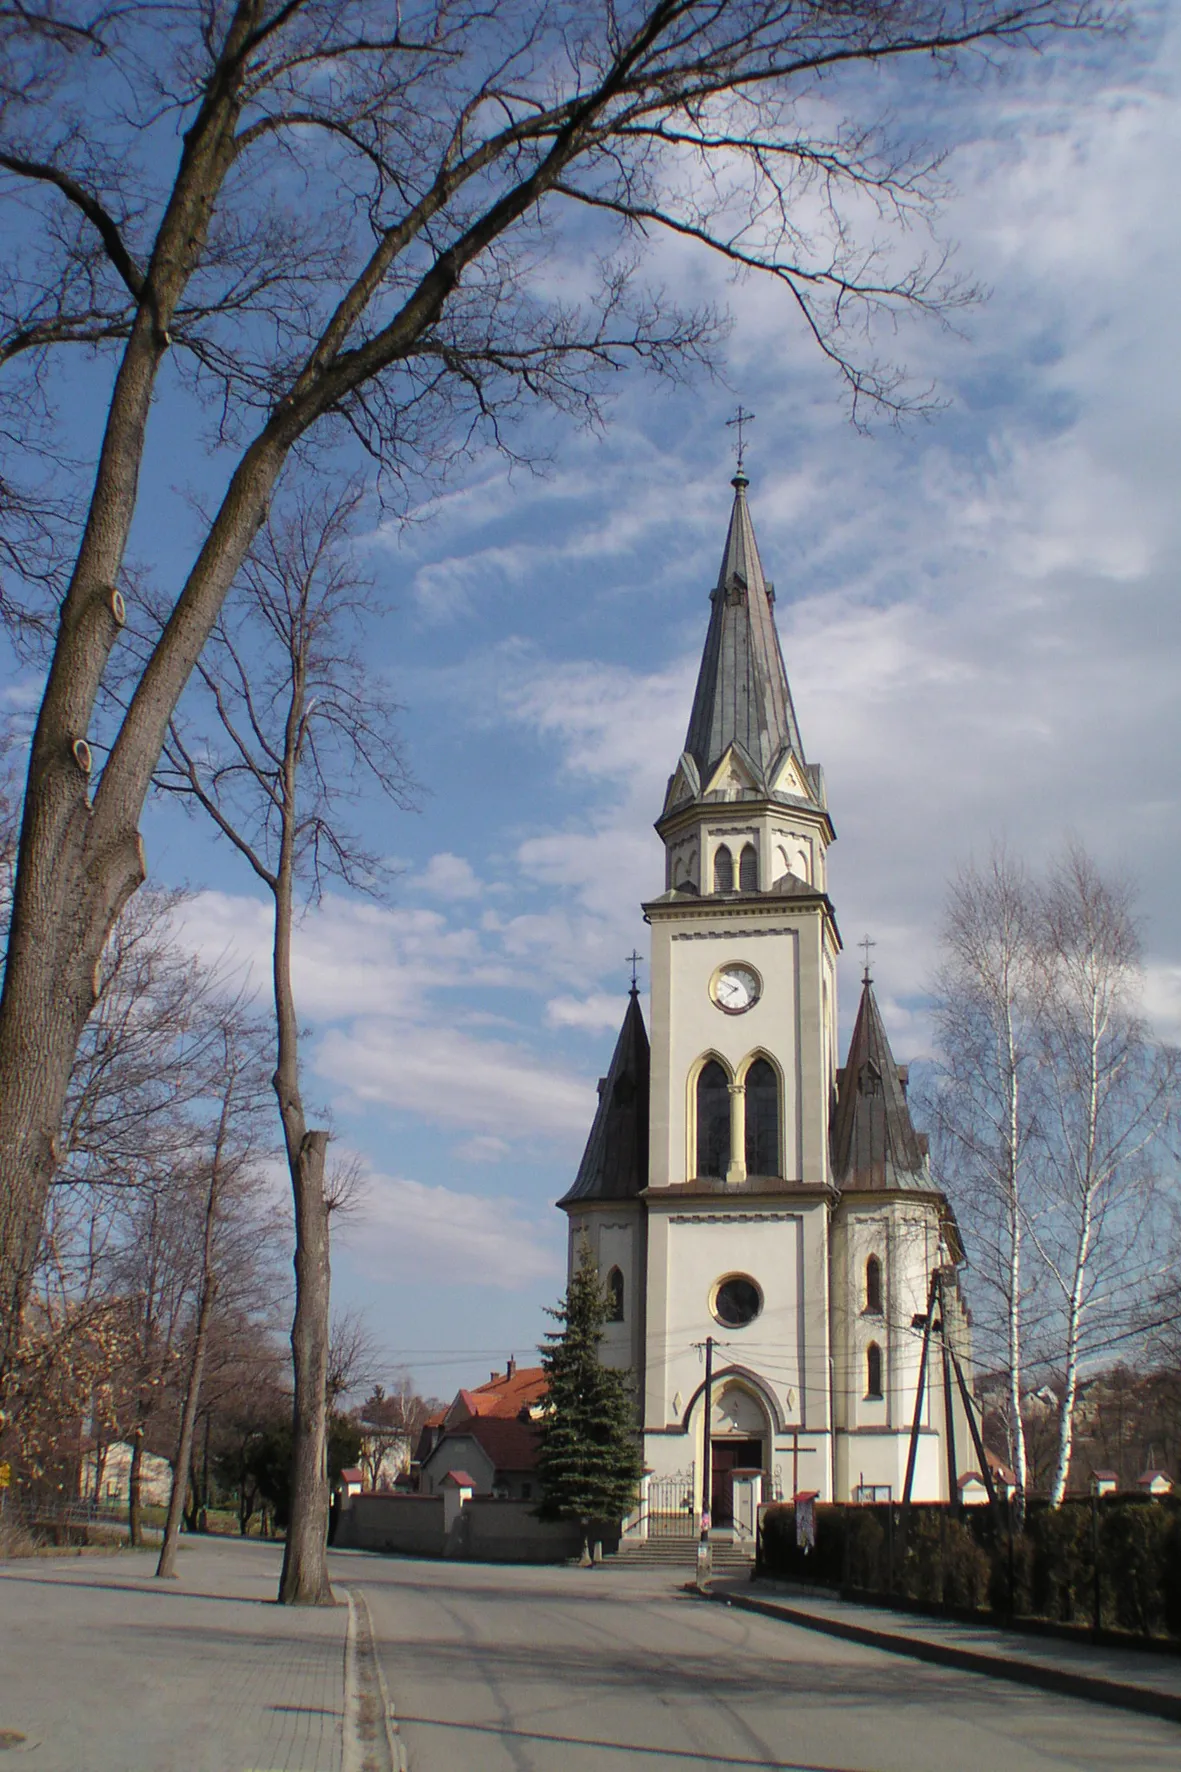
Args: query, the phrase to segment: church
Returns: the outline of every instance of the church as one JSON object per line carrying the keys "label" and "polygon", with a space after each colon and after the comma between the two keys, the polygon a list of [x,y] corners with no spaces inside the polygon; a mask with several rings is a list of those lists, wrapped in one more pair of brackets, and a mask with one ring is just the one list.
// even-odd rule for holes
{"label": "church", "polygon": [[[571,1268],[585,1237],[609,1292],[609,1317],[601,1357],[634,1373],[646,1466],[639,1529],[680,1513],[698,1521],[708,1500],[715,1527],[730,1524],[740,1493],[769,1500],[810,1493],[822,1501],[902,1498],[936,1274],[946,1335],[964,1356],[970,1332],[956,1273],[964,1257],[955,1217],[930,1172],[926,1139],[912,1125],[905,1068],[894,1062],[867,968],[846,1062],[838,1054],[837,959],[842,943],[827,886],[827,853],[835,835],[821,768],[806,757],[774,619],[775,587],[763,575],[741,463],[685,741],[655,827],[665,847],[665,887],[642,906],[651,931],[651,1033],[634,984],[577,1178],[558,1204],[568,1217]],[[968,1449],[968,1422],[933,1336],[914,1442],[913,1500],[947,1500],[956,1483],[955,1445]],[[709,1360],[710,1434],[704,1433]]]}

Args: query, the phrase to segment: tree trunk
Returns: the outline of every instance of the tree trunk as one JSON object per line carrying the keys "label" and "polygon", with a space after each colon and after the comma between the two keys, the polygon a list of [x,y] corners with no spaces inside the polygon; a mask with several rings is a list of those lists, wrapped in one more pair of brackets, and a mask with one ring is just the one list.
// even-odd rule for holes
{"label": "tree trunk", "polygon": [[324,1172],[328,1133],[321,1130],[306,1133],[292,1169],[296,1222],[296,1305],[291,1337],[294,1370],[293,1449],[290,1512],[279,1595],[281,1603],[311,1605],[334,1604],[327,1566],[329,1491],[327,1460],[327,1398],[330,1274],[328,1210],[324,1195]]}
{"label": "tree trunk", "polygon": [[215,1287],[209,1269],[209,1249],[207,1241],[206,1264],[192,1359],[189,1372],[176,1451],[173,1463],[173,1478],[164,1537],[156,1571],[156,1578],[174,1578],[178,1539],[192,1453],[195,1427]]}
{"label": "tree trunk", "polygon": [[137,1425],[132,1438],[132,1450],[129,1468],[128,1508],[129,1542],[132,1549],[142,1546],[142,1503],[141,1490],[144,1429]]}

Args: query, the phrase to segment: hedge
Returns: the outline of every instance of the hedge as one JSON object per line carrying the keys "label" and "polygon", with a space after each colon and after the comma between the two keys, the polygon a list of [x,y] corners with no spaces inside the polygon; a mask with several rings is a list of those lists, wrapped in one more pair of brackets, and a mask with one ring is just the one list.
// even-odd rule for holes
{"label": "hedge", "polygon": [[[905,1534],[898,1504],[817,1505],[815,1545],[810,1551],[797,1546],[793,1505],[777,1503],[763,1512],[758,1549],[758,1571],[768,1576],[934,1606],[1048,1620],[1062,1624],[1093,1625],[1095,1596],[1095,1521],[1090,1500],[1069,1500],[1056,1509],[1032,1497],[1027,1503],[1024,1531],[1011,1533],[1004,1504],[996,1517],[991,1507],[954,1510],[935,1504],[912,1505]],[[1097,1503],[1100,1627],[1148,1637],[1181,1637],[1181,1501],[1109,1495]]]}

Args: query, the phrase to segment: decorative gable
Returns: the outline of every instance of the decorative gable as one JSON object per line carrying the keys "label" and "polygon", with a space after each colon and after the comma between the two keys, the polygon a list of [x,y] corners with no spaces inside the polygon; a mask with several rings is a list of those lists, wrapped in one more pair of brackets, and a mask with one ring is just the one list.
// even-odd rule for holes
{"label": "decorative gable", "polygon": [[789,750],[774,769],[770,785],[773,792],[786,794],[796,798],[811,799],[812,795],[800,764],[793,754]]}
{"label": "decorative gable", "polygon": [[690,754],[685,751],[681,757],[676,770],[670,780],[663,811],[667,813],[679,806],[697,799],[700,794],[700,777],[696,762]]}
{"label": "decorative gable", "polygon": [[730,744],[705,786],[705,794],[733,797],[743,793],[759,793],[763,789],[759,773],[754,765],[737,744]]}

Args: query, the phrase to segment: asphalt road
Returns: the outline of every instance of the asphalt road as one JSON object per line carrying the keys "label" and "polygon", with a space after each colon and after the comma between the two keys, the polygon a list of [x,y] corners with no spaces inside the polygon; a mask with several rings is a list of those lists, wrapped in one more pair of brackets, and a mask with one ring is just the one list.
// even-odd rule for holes
{"label": "asphalt road", "polygon": [[606,1567],[587,1571],[507,1568],[344,1555],[334,1558],[334,1579],[365,1588],[411,1772],[685,1772],[708,1767],[778,1768],[801,1772],[1092,1772],[1176,1772],[1181,1764],[1181,1729],[1172,1724],[979,1676],[940,1669],[692,1599],[668,1575]]}

